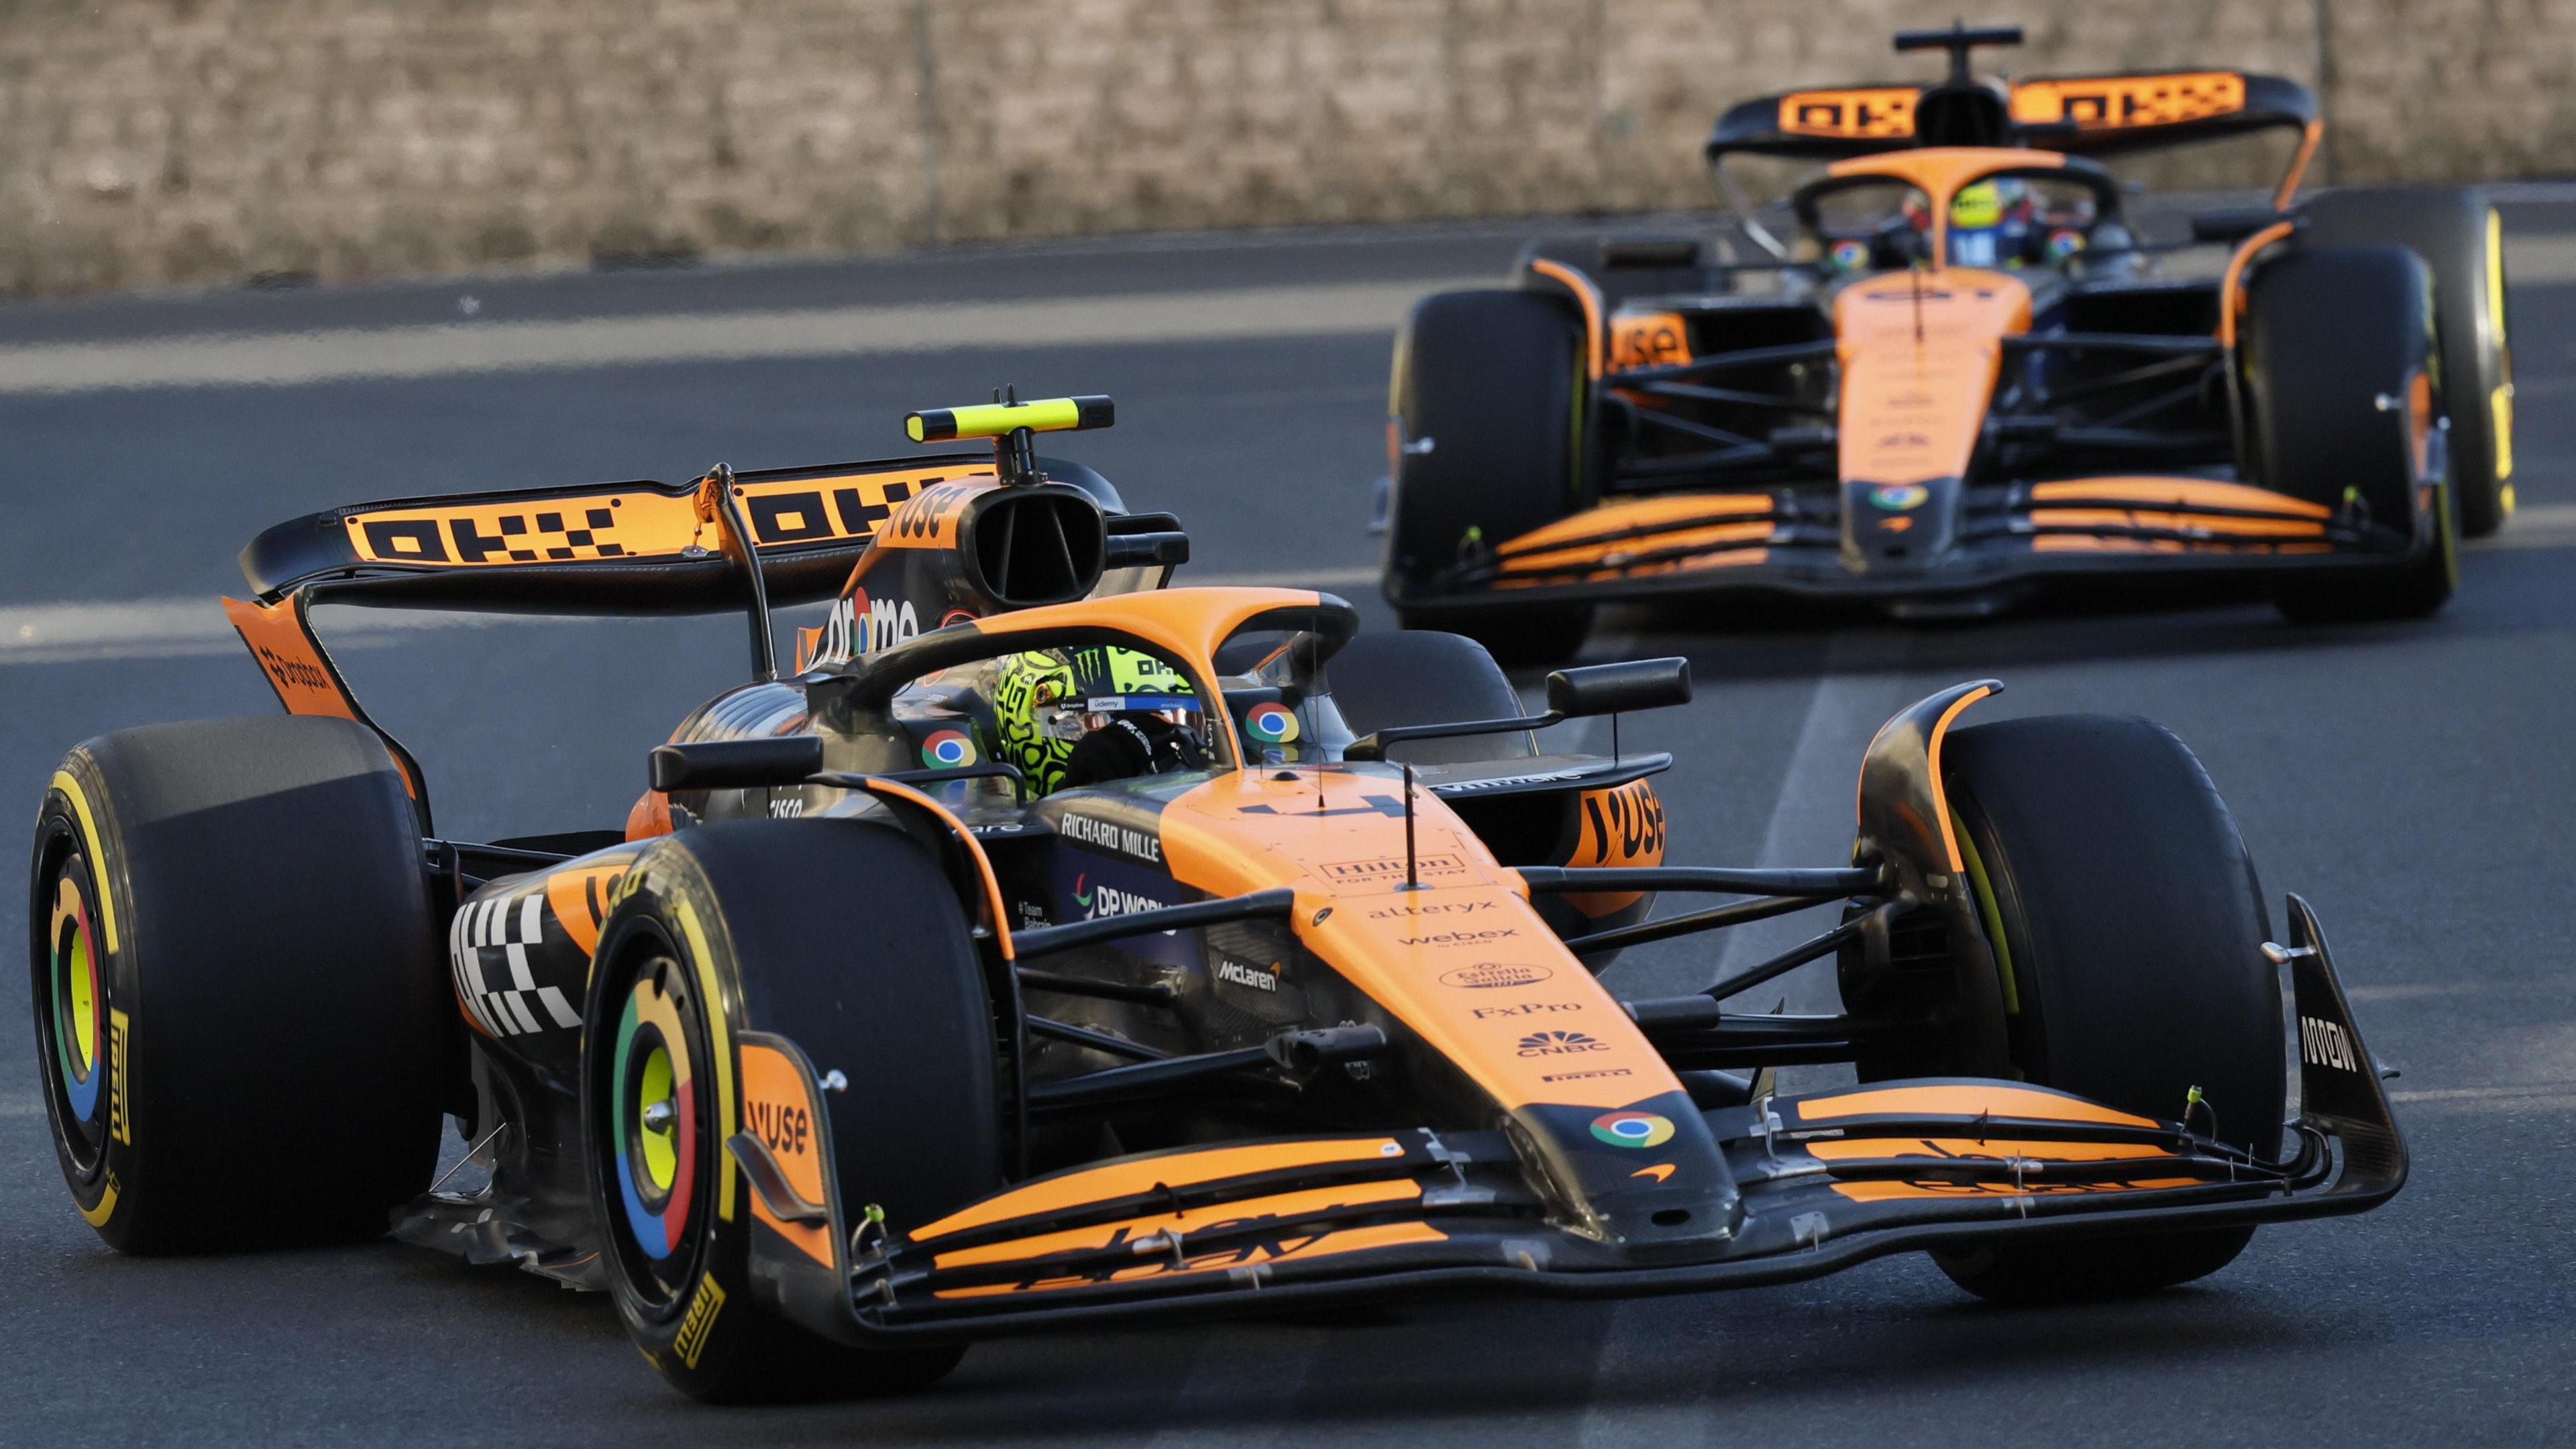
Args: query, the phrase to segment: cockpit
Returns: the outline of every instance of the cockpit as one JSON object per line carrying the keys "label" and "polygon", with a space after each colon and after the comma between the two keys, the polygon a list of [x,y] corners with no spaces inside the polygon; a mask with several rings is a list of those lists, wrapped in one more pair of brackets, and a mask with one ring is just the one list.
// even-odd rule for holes
{"label": "cockpit", "polygon": [[2126,252],[2135,244],[2119,213],[2117,186],[2098,166],[2054,157],[2037,166],[2028,152],[2005,153],[1999,162],[1960,164],[1961,152],[1918,152],[1856,158],[1799,189],[1791,201],[1816,265],[1830,274],[1863,274],[1916,266],[1961,266],[2009,270],[2066,267],[2093,252]]}

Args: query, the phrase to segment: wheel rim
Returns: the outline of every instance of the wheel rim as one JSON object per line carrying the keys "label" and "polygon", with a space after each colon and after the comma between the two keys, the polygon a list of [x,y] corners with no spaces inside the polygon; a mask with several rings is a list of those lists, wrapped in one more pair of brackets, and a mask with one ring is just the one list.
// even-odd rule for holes
{"label": "wheel rim", "polygon": [[95,932],[86,883],[89,872],[80,853],[67,854],[52,880],[45,938],[46,1015],[56,1087],[54,1107],[66,1147],[79,1170],[94,1171],[104,1150],[110,1093],[106,1089],[109,1044],[106,963]]}
{"label": "wheel rim", "polygon": [[695,1060],[702,1035],[696,1028],[697,1007],[678,962],[658,954],[645,961],[628,988],[619,1009],[605,1087],[612,1105],[606,1168],[617,1184],[622,1232],[615,1233],[628,1280],[647,1302],[667,1304],[691,1275],[701,1237],[709,1147],[702,1139],[705,1110]]}

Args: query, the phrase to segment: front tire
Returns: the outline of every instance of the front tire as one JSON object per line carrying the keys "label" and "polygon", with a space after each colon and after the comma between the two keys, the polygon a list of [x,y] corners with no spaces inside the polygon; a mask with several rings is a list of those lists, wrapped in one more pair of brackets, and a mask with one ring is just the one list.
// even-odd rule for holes
{"label": "front tire", "polygon": [[456,1020],[432,923],[416,813],[384,744],[364,727],[339,719],[277,716],[147,726],[90,739],[66,757],[41,806],[33,858],[32,969],[42,1083],[59,1162],[81,1212],[109,1245],[134,1254],[328,1242],[383,1233],[388,1212],[429,1185],[441,1125],[442,1073]]}
{"label": "front tire", "polygon": [[2303,247],[2259,266],[2250,282],[2242,360],[2251,463],[2262,486],[2343,513],[2359,504],[2373,523],[2401,529],[2409,547],[2384,565],[2293,568],[2278,576],[2274,599],[2286,616],[2302,620],[2404,619],[2427,616],[2446,603],[2456,584],[2456,554],[2446,489],[2440,481],[2447,449],[2435,430],[2441,409],[2430,275],[2420,260],[2399,246]]}
{"label": "front tire", "polygon": [[1582,442],[1586,410],[1584,337],[1570,306],[1531,291],[1488,290],[1435,294],[1416,306],[1396,344],[1393,391],[1397,453],[1393,458],[1383,588],[1405,627],[1466,634],[1508,663],[1555,663],[1576,653],[1589,629],[1592,606],[1579,603],[1448,608],[1423,600],[1443,572],[1581,508]]}
{"label": "front tire", "polygon": [[[2279,981],[2260,951],[2269,927],[2253,865],[2236,827],[2199,761],[2170,732],[2142,719],[2063,716],[2006,721],[1957,731],[1944,743],[1946,786],[1972,887],[2005,988],[2009,1060],[1981,1063],[1981,1074],[2024,1079],[2157,1119],[2177,1120],[2267,1158],[2277,1155],[2287,1092]],[[1933,1255],[1952,1280],[1984,1298],[2024,1301],[2122,1296],[2191,1281],[2227,1266],[2252,1237],[2248,1227],[2001,1246]]]}
{"label": "front tire", "polygon": [[[896,1232],[930,1221],[1001,1186],[994,1024],[963,910],[929,855],[901,832],[868,821],[742,821],[698,827],[667,837],[637,859],[626,895],[604,925],[587,1006],[582,1079],[584,1153],[613,1296],[632,1339],[671,1384],[708,1402],[772,1402],[909,1391],[938,1380],[963,1357],[962,1345],[866,1350],[828,1341],[773,1315],[755,1298],[749,1268],[755,1224],[723,1142],[737,1130],[722,1083],[741,1079],[734,1033],[759,1025],[791,1037],[820,1071],[841,1070],[849,1084],[825,1108],[845,1213],[876,1204]],[[863,919],[836,908],[855,891],[867,892]]]}
{"label": "front tire", "polygon": [[2451,475],[2461,535],[2473,539],[2493,534],[2513,511],[2512,381],[2500,215],[2475,189],[2450,187],[2340,188],[2304,204],[2312,241],[2393,243],[2415,252],[2432,271],[2442,384],[2448,410]]}
{"label": "front tire", "polygon": [[[1355,635],[1327,664],[1335,707],[1356,736],[1396,727],[1518,717],[1525,713],[1520,698],[1488,650],[1475,640],[1454,633],[1410,630]],[[1534,734],[1519,731],[1411,741],[1392,747],[1388,759],[1423,766],[1458,764],[1533,757],[1539,753]]]}

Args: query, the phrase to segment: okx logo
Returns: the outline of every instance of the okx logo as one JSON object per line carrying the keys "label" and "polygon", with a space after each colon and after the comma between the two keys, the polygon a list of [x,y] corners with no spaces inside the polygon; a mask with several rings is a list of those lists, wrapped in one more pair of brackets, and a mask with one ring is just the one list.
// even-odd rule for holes
{"label": "okx logo", "polygon": [[1519,1039],[1517,1055],[1524,1058],[1602,1052],[1610,1049],[1607,1044],[1585,1033],[1574,1031],[1547,1031],[1534,1033]]}

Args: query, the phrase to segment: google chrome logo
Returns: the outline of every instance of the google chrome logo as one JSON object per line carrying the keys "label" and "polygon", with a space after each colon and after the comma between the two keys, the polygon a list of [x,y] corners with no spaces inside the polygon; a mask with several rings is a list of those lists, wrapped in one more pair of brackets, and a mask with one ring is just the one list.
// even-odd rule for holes
{"label": "google chrome logo", "polygon": [[925,766],[933,768],[954,768],[972,764],[977,756],[974,746],[968,735],[953,729],[944,729],[930,735],[922,745],[921,756]]}
{"label": "google chrome logo", "polygon": [[1299,722],[1294,712],[1275,702],[1264,702],[1251,708],[1244,717],[1248,733],[1264,744],[1284,744],[1295,740],[1299,733]]}
{"label": "google chrome logo", "polygon": [[1668,1118],[1655,1114],[1636,1111],[1618,1111],[1604,1114],[1593,1121],[1589,1130],[1595,1138],[1610,1145],[1628,1148],[1653,1148],[1668,1142],[1675,1134],[1675,1125]]}

